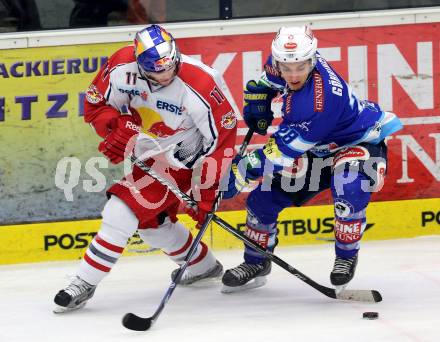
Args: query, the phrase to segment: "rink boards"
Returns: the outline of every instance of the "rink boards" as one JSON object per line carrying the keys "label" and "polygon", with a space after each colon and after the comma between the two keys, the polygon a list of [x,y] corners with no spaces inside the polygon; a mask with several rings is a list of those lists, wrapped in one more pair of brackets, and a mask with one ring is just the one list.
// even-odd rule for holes
{"label": "rink boards", "polygon": [[[256,79],[261,75],[263,63],[270,52],[270,42],[280,25],[311,24],[319,41],[319,51],[349,83],[359,96],[378,102],[383,109],[398,113],[405,127],[387,138],[388,154],[387,180],[382,190],[373,196],[376,202],[369,206],[366,239],[388,239],[440,234],[440,199],[430,199],[440,194],[440,59],[438,39],[440,32],[440,8],[411,9],[406,10],[267,18],[185,24],[167,24],[167,28],[178,38],[182,52],[199,59],[217,69],[226,82],[224,90],[238,116],[238,134],[236,145],[240,144],[247,130],[240,114],[243,101],[243,87],[249,79]],[[104,190],[122,177],[122,166],[114,167],[96,150],[100,140],[83,121],[85,92],[93,76],[112,52],[130,42],[139,26],[84,30],[14,34],[0,37],[0,80],[3,86],[0,96],[0,126],[3,142],[0,146],[0,155],[6,156],[0,166],[1,185],[0,228],[0,264],[79,259],[100,226],[100,220],[67,220],[97,217],[104,203]],[[308,203],[314,206],[286,209],[279,218],[280,245],[329,243],[333,236],[333,207],[325,204],[331,203],[331,199],[319,196]],[[219,214],[235,227],[242,229],[245,221],[244,198],[242,194],[237,200],[222,202],[223,213]],[[220,228],[212,225],[204,240],[215,249],[242,248],[242,243]],[[136,238],[132,238],[127,250],[149,250]],[[249,148],[261,147],[265,137],[254,135]],[[280,98],[274,100],[275,125],[279,124]],[[193,227],[193,222],[183,214],[180,219]],[[38,223],[47,220],[63,222]],[[16,222],[29,222],[21,226]]]}
{"label": "rink boards", "polygon": [[[50,261],[80,259],[89,243],[100,227],[100,220],[80,220],[82,221],[59,222],[4,226],[0,226],[0,264],[7,264]],[[440,235],[440,199],[419,199],[415,200],[377,202],[370,203],[367,213],[368,223],[364,238],[366,240],[380,240],[402,238],[408,238],[427,235]],[[333,237],[333,206],[329,205],[294,208],[288,208],[281,213],[278,224],[280,246],[325,243],[329,243]],[[242,242],[213,223],[204,238],[205,242],[215,250],[222,250],[242,247]],[[217,213],[234,227],[242,230],[245,222],[245,211],[240,210]],[[135,235],[130,241],[124,253],[126,255],[150,254],[149,248]],[[194,227],[193,221],[186,215],[180,215],[179,220],[189,227]]]}

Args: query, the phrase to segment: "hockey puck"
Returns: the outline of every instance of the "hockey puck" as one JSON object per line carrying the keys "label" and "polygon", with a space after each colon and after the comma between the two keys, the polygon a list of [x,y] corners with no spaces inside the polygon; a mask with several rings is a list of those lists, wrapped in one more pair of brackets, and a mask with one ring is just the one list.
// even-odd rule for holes
{"label": "hockey puck", "polygon": [[379,315],[378,312],[364,312],[363,314],[363,318],[366,319],[373,320],[378,319]]}

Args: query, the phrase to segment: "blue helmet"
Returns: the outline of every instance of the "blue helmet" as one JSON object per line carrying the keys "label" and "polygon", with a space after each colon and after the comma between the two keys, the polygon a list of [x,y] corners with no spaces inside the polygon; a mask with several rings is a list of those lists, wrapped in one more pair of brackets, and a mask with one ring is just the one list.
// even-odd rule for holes
{"label": "blue helmet", "polygon": [[135,54],[138,64],[142,70],[140,71],[151,72],[159,72],[168,70],[180,64],[180,53],[173,36],[163,28],[158,25],[150,25],[136,34],[134,41]]}

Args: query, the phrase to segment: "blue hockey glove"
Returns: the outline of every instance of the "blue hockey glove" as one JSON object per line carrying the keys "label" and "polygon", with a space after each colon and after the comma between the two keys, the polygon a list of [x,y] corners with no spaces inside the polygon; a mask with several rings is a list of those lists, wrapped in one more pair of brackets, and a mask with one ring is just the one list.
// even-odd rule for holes
{"label": "blue hockey glove", "polygon": [[253,79],[247,82],[244,92],[244,105],[243,109],[244,119],[249,128],[254,130],[257,133],[261,135],[266,135],[268,127],[271,125],[273,118],[273,113],[271,109],[271,102],[278,92],[268,87],[257,84]]}
{"label": "blue hockey glove", "polygon": [[[243,156],[238,155],[234,158],[231,165],[227,187],[223,192],[223,199],[229,199],[235,196],[245,188],[249,186],[253,181],[262,176],[262,172],[263,168],[261,164],[258,152],[254,151],[243,157]],[[223,189],[227,186],[222,186]]]}

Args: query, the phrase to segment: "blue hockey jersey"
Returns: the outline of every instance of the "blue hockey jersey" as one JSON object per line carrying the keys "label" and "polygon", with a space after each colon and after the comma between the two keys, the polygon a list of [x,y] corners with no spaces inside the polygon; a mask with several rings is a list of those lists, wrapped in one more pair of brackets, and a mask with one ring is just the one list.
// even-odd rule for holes
{"label": "blue hockey jersey", "polygon": [[261,161],[269,159],[278,170],[281,165],[286,166],[308,150],[317,156],[326,156],[344,147],[366,142],[373,144],[378,144],[387,136],[402,128],[402,124],[395,114],[383,111],[375,103],[358,99],[349,86],[332,68],[321,55],[317,52],[317,63],[303,87],[297,91],[291,91],[272,64],[272,60],[270,56],[265,65],[265,70],[260,82],[283,93],[282,121],[277,130],[270,138],[265,147],[257,151]]}

